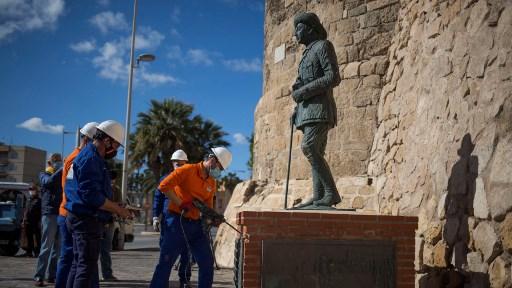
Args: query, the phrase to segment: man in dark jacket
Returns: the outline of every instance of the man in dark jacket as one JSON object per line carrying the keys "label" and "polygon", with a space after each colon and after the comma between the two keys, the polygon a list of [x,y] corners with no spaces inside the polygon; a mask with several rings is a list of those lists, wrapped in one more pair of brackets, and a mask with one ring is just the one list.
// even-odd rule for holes
{"label": "man in dark jacket", "polygon": [[62,188],[61,184],[62,172],[62,158],[60,154],[55,153],[50,156],[47,163],[46,171],[40,173],[41,196],[42,202],[41,207],[42,219],[41,217],[42,231],[42,244],[38,259],[34,278],[36,286],[44,286],[45,274],[48,269],[48,282],[52,284],[55,280],[59,248],[57,215],[58,217],[60,203],[62,199]]}
{"label": "man in dark jacket", "polygon": [[[27,241],[27,247],[26,252],[24,256],[32,257],[38,255],[41,244],[41,230],[40,226],[41,214],[41,200],[38,194],[37,188],[34,186],[29,187],[29,193],[30,195],[25,212],[23,225],[25,225],[25,230]],[[34,239],[36,244],[34,246]]]}
{"label": "man in dark jacket", "polygon": [[301,208],[323,209],[338,204],[341,200],[329,167],[324,157],[327,140],[328,130],[336,126],[337,118],[337,111],[332,89],[341,83],[335,51],[332,43],[327,40],[327,33],[316,14],[312,13],[300,13],[294,18],[295,34],[298,42],[306,46],[299,66],[297,79],[292,88],[292,97],[297,104],[292,120],[295,125],[304,135],[301,147],[312,168],[313,192],[313,199],[296,207]]}
{"label": "man in dark jacket", "polygon": [[131,217],[130,211],[113,202],[110,175],[104,160],[115,158],[118,149],[124,141],[124,128],[117,122],[110,119],[99,124],[92,143],[88,143],[79,153],[72,164],[72,173],[66,176],[70,179],[65,184],[65,193],[67,201],[65,208],[68,212],[65,222],[73,237],[73,262],[70,270],[66,287],[71,288],[87,288],[97,286],[98,277],[98,260],[100,252],[100,245],[104,226],[112,217],[112,212],[123,218]]}

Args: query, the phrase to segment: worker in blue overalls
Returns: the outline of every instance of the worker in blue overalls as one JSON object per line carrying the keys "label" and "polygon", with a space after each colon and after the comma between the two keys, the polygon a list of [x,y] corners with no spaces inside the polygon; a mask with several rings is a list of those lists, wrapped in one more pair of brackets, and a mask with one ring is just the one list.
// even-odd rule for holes
{"label": "worker in blue overalls", "polygon": [[[160,218],[165,220],[168,212],[167,208],[169,205],[169,200],[158,188],[154,190],[153,209],[153,227],[155,232],[160,232],[160,246],[161,248],[165,229],[160,229]],[[178,273],[180,284],[180,288],[192,287],[189,286],[191,275],[191,266],[189,253],[188,249],[184,249],[180,255],[180,259]],[[171,156],[171,160],[174,170],[182,166],[188,162],[188,156],[184,151],[180,149],[175,151]],[[165,175],[159,180],[161,181],[168,175]]]}
{"label": "worker in blue overalls", "polygon": [[65,207],[68,212],[66,223],[73,237],[73,262],[70,270],[66,288],[89,288],[97,285],[98,273],[98,261],[100,249],[100,244],[104,225],[111,217],[112,212],[123,218],[131,217],[130,211],[111,201],[112,197],[111,182],[105,159],[114,158],[124,138],[124,127],[117,122],[110,119],[99,124],[92,143],[88,143],[80,152],[72,163],[72,173],[66,177],[73,179],[66,183],[65,190],[67,202]]}

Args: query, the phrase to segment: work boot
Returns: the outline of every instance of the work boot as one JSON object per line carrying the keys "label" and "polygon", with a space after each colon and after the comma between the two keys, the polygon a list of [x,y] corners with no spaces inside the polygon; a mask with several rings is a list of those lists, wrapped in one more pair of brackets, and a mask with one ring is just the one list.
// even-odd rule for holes
{"label": "work boot", "polygon": [[331,192],[326,192],[323,198],[312,203],[316,206],[329,206],[327,207],[334,206],[341,202],[341,198],[337,191],[333,191]]}

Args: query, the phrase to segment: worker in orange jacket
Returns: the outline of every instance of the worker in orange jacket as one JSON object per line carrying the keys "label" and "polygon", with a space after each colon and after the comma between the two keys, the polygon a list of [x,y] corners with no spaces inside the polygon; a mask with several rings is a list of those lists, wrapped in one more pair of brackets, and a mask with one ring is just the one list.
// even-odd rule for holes
{"label": "worker in orange jacket", "polygon": [[67,280],[73,259],[73,241],[72,236],[66,226],[66,221],[67,211],[64,207],[66,203],[65,189],[64,189],[67,179],[73,178],[68,176],[69,173],[73,173],[72,166],[73,161],[81,150],[87,143],[91,142],[96,132],[96,127],[100,124],[96,122],[89,122],[80,129],[80,142],[79,147],[76,147],[72,153],[65,158],[62,177],[62,187],[63,191],[62,200],[59,210],[58,224],[60,236],[61,237],[60,254],[57,266],[57,270],[55,288],[62,288],[66,287]]}
{"label": "worker in orange jacket", "polygon": [[[222,171],[228,168],[232,160],[232,153],[224,147],[215,147],[204,161],[194,164],[187,164],[176,169],[161,182],[158,189],[169,198],[168,211],[160,229],[165,229],[164,237],[161,245],[159,261],[155,269],[150,286],[156,288],[169,286],[169,278],[172,266],[183,250],[188,249],[196,260],[199,267],[198,288],[211,288],[213,281],[213,254],[209,244],[209,240],[203,231],[200,219],[200,211],[191,203],[195,199],[202,201],[209,207],[213,208],[214,195],[216,191],[216,180],[220,179]],[[182,283],[179,287],[187,287],[188,283]]]}

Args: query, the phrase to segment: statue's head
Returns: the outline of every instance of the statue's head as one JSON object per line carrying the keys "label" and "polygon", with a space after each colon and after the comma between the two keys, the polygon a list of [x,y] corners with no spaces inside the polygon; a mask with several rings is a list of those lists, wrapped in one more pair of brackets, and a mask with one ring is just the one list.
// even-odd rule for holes
{"label": "statue's head", "polygon": [[295,16],[294,20],[295,34],[298,42],[302,44],[307,45],[312,42],[320,39],[325,40],[327,37],[327,32],[321,23],[317,15],[313,13],[307,12],[302,12]]}

